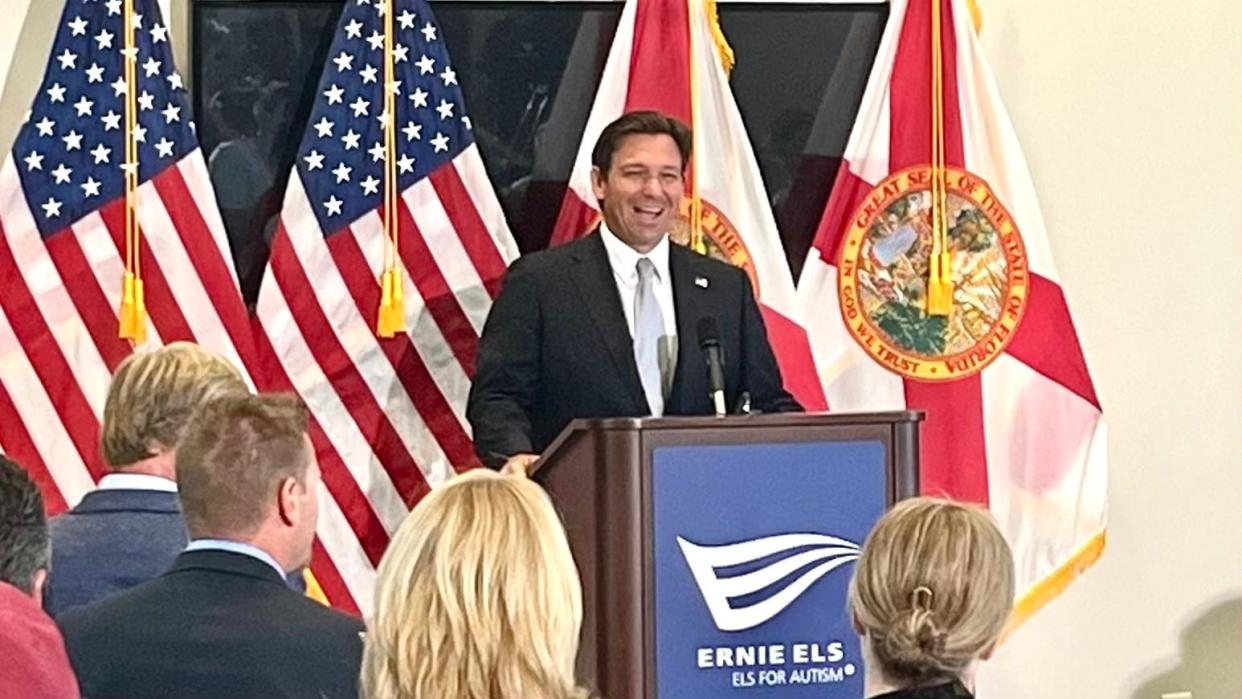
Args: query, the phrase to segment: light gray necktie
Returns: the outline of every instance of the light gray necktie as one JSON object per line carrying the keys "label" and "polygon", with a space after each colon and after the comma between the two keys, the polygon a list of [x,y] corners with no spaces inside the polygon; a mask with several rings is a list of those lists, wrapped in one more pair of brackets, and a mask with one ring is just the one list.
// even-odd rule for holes
{"label": "light gray necktie", "polygon": [[637,261],[638,282],[634,303],[634,355],[645,396],[654,414],[662,414],[663,395],[660,354],[660,340],[664,333],[664,323],[661,310],[653,288],[656,271],[654,264],[650,259],[643,257]]}

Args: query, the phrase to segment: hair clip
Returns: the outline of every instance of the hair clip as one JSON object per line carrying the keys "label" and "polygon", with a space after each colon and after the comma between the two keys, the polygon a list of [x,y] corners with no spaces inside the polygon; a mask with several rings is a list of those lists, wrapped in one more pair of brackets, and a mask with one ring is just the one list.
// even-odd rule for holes
{"label": "hair clip", "polygon": [[914,610],[932,612],[933,595],[932,590],[925,586],[918,586],[911,592],[911,604]]}

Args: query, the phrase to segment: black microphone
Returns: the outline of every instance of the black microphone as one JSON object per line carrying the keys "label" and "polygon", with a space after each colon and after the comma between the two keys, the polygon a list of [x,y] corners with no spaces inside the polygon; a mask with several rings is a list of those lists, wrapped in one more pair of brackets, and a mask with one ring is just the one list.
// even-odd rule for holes
{"label": "black microphone", "polygon": [[724,360],[720,343],[720,334],[718,322],[714,317],[707,316],[699,319],[697,325],[697,331],[700,347],[703,354],[707,369],[709,388],[709,397],[712,401],[716,416],[723,416],[727,414],[725,399],[725,385],[723,373]]}

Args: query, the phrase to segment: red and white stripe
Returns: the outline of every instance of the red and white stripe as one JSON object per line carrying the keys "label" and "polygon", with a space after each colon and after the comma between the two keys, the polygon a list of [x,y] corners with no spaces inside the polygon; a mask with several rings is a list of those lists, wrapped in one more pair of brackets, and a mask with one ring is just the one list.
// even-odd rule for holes
{"label": "red and white stripe", "polygon": [[[76,503],[105,471],[96,445],[103,406],[112,371],[134,348],[117,337],[121,281],[124,264],[124,199],[118,198],[47,237],[40,236],[24,196],[14,161],[10,158],[0,171],[0,339],[0,448],[28,468],[44,488],[49,510],[54,513]],[[251,376],[257,367],[251,331],[232,268],[231,258],[201,153],[197,148],[138,188],[138,220],[142,231],[141,260],[148,312],[146,348],[177,340],[192,340],[226,357]]]}
{"label": "red and white stripe", "polygon": [[552,238],[553,245],[588,233],[600,216],[590,183],[592,148],[605,127],[626,112],[651,108],[680,118],[695,129],[691,175],[701,199],[721,212],[744,243],[749,257],[743,263],[754,271],[759,303],[786,387],[809,409],[823,408],[823,394],[814,376],[812,358],[785,253],[752,148],[728,82],[712,32],[712,21],[704,0],[629,0],[624,8],[586,127]]}
{"label": "red and white stripe", "polygon": [[400,223],[399,250],[403,271],[406,334],[383,340],[375,335],[385,238],[379,211],[366,214],[340,231],[321,230],[296,170],[291,178],[258,302],[256,338],[268,388],[297,391],[313,416],[312,434],[326,489],[312,570],[334,606],[366,612],[370,608],[375,569],[390,538],[413,503],[458,470],[477,465],[464,412],[478,338],[506,267],[519,254],[476,148],[472,144],[452,161],[402,192],[397,213]]}
{"label": "red and white stripe", "polygon": [[924,409],[928,415],[922,431],[922,491],[980,502],[989,506],[1013,548],[1018,572],[1018,618],[1029,615],[1100,554],[1106,519],[1106,431],[1102,415],[1053,262],[1047,234],[1026,163],[962,1],[943,0],[946,161],[982,177],[1011,213],[1024,240],[1032,276],[1025,316],[1004,354],[978,374],[955,382],[931,384],[900,377],[873,361],[851,337],[841,320],[837,290],[837,247],[858,204],[876,184],[896,170],[930,160],[930,2],[895,0],[840,170],[798,285],[819,377],[832,410]]}

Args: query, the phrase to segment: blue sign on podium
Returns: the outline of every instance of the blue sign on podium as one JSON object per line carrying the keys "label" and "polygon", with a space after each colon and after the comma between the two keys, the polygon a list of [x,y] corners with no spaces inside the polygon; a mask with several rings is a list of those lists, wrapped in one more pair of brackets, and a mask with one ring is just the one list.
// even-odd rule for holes
{"label": "blue sign on podium", "polygon": [[862,664],[859,645],[846,609],[847,585],[866,533],[885,510],[886,462],[883,443],[876,441],[794,443],[659,447],[652,451],[652,489],[654,560],[655,695],[661,699],[756,697],[858,698],[862,696]]}

